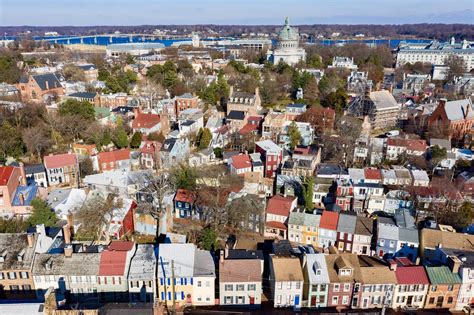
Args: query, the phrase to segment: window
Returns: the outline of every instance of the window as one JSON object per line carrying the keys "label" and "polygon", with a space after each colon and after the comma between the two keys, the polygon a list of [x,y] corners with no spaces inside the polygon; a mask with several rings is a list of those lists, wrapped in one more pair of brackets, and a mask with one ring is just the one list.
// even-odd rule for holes
{"label": "window", "polygon": [[[4,276],[3,272],[0,272],[0,280],[3,280],[4,278]],[[39,278],[39,277],[38,276],[38,278]],[[38,280],[38,282],[39,282],[39,281]]]}
{"label": "window", "polygon": [[453,302],[453,297],[448,297],[447,303],[450,304],[454,303]]}
{"label": "window", "polygon": [[434,296],[433,298],[432,296],[429,300],[429,304],[434,304],[435,300]]}
{"label": "window", "polygon": [[8,278],[12,280],[15,279],[16,279],[16,273],[14,272],[8,272]]}
{"label": "window", "polygon": [[236,286],[236,290],[239,291],[244,291],[245,289],[245,285],[243,284],[237,284]]}
{"label": "window", "polygon": [[300,282],[296,282],[296,289],[300,289],[301,285],[301,283]]}
{"label": "window", "polygon": [[231,284],[226,284],[225,287],[225,291],[233,291],[233,285]]}
{"label": "window", "polygon": [[256,289],[256,284],[248,284],[248,290],[251,291],[255,291]]}
{"label": "window", "polygon": [[291,289],[292,285],[292,283],[291,282],[287,282],[287,288],[290,289]]}
{"label": "window", "polygon": [[337,305],[338,303],[338,296],[333,296],[332,299],[332,303],[333,305]]}
{"label": "window", "polygon": [[320,291],[326,291],[326,284],[320,284]]}
{"label": "window", "polygon": [[434,285],[431,287],[431,291],[434,292],[438,291],[437,290],[437,286],[435,285]]}
{"label": "window", "polygon": [[226,296],[224,300],[225,300],[225,304],[233,304],[233,297],[231,296]]}
{"label": "window", "polygon": [[202,286],[202,282],[200,281],[197,282],[197,287],[201,287]]}
{"label": "window", "polygon": [[344,284],[344,290],[343,288],[344,292],[349,292],[350,290],[350,285],[351,284],[348,283]]}
{"label": "window", "polygon": [[349,296],[343,296],[342,300],[342,304],[344,304],[345,305],[349,303]]}
{"label": "window", "polygon": [[333,287],[334,292],[339,292],[340,288],[340,284],[334,284],[334,289]]}
{"label": "window", "polygon": [[448,285],[448,291],[453,291],[453,285]]}
{"label": "window", "polygon": [[29,292],[27,291],[31,291],[31,286],[29,285],[23,285],[22,288],[23,290]]}
{"label": "window", "polygon": [[319,275],[317,276],[321,275],[322,272],[321,269],[317,269],[316,271],[316,275]]}
{"label": "window", "polygon": [[277,289],[282,289],[282,282],[277,282],[276,285]]}

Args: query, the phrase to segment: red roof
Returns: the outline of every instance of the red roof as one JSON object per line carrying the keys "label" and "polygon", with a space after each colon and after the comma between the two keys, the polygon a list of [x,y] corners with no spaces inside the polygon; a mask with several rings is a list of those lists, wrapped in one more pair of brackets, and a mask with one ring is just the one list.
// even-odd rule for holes
{"label": "red roof", "polygon": [[284,216],[289,216],[290,213],[293,209],[293,203],[296,198],[284,197],[279,195],[275,195],[268,201],[266,211],[267,213],[272,214]]}
{"label": "red roof", "polygon": [[283,223],[276,221],[269,221],[264,224],[268,227],[279,229],[282,230],[287,230],[287,228],[284,223]]}
{"label": "red roof", "polygon": [[427,146],[427,145],[425,140],[417,139],[406,139],[394,138],[390,138],[388,139],[387,140],[387,145],[389,146],[393,146],[404,147],[409,150],[414,151],[425,151]]}
{"label": "red roof", "polygon": [[251,161],[249,156],[245,154],[242,154],[238,155],[232,156],[232,166],[237,169],[243,169],[251,167]]}
{"label": "red roof", "polygon": [[194,197],[192,193],[184,189],[178,189],[175,196],[175,201],[187,202],[191,203],[194,201]]}
{"label": "red roof", "polygon": [[381,172],[379,169],[373,168],[365,168],[364,171],[364,175],[365,179],[376,180],[382,180]]}
{"label": "red roof", "polygon": [[154,154],[156,149],[159,150],[161,149],[162,145],[160,142],[156,141],[146,141],[140,150],[141,150],[142,153]]}
{"label": "red roof", "polygon": [[14,167],[12,166],[4,166],[0,167],[0,185],[3,186],[7,184],[14,170]]}
{"label": "red roof", "polygon": [[395,274],[397,279],[398,284],[428,284],[430,283],[428,279],[427,275],[423,266],[406,266],[404,267],[399,267],[395,270]]}
{"label": "red roof", "polygon": [[102,252],[100,261],[99,270],[99,276],[115,276],[124,275],[128,252],[134,248],[134,242],[120,241],[112,241],[106,251]]}
{"label": "red roof", "polygon": [[330,211],[323,211],[323,213],[320,220],[320,224],[319,227],[322,228],[329,230],[337,230],[338,221],[339,215],[339,213]]}
{"label": "red roof", "polygon": [[242,135],[246,135],[254,131],[258,130],[258,124],[253,124],[247,123],[246,125],[239,130],[239,134]]}
{"label": "red roof", "polygon": [[130,159],[130,151],[127,149],[123,149],[119,150],[102,152],[98,154],[98,158],[99,164],[106,163],[121,161]]}
{"label": "red roof", "polygon": [[128,241],[112,241],[109,245],[107,249],[110,251],[128,251],[132,249],[133,249],[134,245],[135,245],[134,242]]}
{"label": "red roof", "polygon": [[134,129],[138,129],[143,128],[148,129],[153,127],[159,123],[160,123],[160,115],[155,114],[139,113],[138,113],[132,123],[132,128]]}
{"label": "red roof", "polygon": [[77,161],[76,154],[70,153],[64,153],[66,154],[50,155],[44,157],[44,162],[46,169],[63,168],[61,167],[76,165]]}

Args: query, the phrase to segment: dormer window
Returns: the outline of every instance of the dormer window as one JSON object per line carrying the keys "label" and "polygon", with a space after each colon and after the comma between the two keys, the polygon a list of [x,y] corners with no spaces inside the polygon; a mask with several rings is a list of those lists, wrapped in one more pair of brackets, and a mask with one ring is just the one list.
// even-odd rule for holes
{"label": "dormer window", "polygon": [[320,276],[322,274],[322,270],[321,269],[317,269],[316,271],[316,275]]}
{"label": "dormer window", "polygon": [[21,262],[24,260],[25,251],[26,253],[25,249],[22,249],[17,255],[17,259],[20,263]]}
{"label": "dormer window", "polygon": [[48,259],[45,263],[45,269],[49,271],[52,269],[52,265],[53,263],[51,259],[52,258]]}
{"label": "dormer window", "polygon": [[5,262],[5,260],[7,255],[7,251],[6,249],[4,250],[0,253],[0,262]]}
{"label": "dormer window", "polygon": [[342,276],[351,276],[352,274],[352,269],[348,268],[341,268],[339,271],[339,275]]}

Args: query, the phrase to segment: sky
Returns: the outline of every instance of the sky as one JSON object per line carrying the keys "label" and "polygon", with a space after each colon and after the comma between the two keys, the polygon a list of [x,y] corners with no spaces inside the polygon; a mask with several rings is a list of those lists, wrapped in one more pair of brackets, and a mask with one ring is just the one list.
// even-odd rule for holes
{"label": "sky", "polygon": [[282,24],[285,16],[289,16],[292,24],[394,24],[431,23],[474,23],[474,0],[0,0],[0,26],[16,26],[20,25],[41,26],[60,26],[125,25],[210,24]]}

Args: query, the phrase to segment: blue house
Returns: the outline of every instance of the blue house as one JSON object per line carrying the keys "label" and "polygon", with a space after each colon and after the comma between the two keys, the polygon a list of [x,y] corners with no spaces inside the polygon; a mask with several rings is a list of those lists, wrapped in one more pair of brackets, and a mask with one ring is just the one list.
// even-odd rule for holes
{"label": "blue house", "polygon": [[379,257],[388,258],[392,258],[398,250],[399,236],[399,228],[393,219],[381,217],[377,219],[377,239],[376,252]]}
{"label": "blue house", "polygon": [[192,193],[184,189],[178,189],[175,196],[174,201],[175,216],[178,218],[191,218],[193,214],[194,204],[194,197]]}

